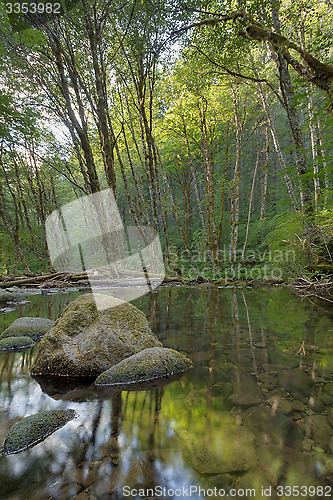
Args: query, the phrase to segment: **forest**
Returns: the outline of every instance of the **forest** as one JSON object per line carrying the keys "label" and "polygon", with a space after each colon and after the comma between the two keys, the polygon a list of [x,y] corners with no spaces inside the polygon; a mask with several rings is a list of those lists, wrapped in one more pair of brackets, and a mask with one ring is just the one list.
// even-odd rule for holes
{"label": "forest", "polygon": [[46,245],[45,222],[50,213],[70,201],[109,188],[113,190],[123,224],[128,226],[141,224],[159,234],[167,275],[190,279],[218,280],[251,279],[287,280],[293,277],[329,281],[333,270],[333,189],[332,174],[333,76],[332,49],[333,5],[330,0],[189,0],[65,0],[49,3],[20,2],[1,2],[0,39],[1,65],[0,128],[0,232],[1,236],[0,271],[3,280],[19,275],[37,275],[55,272]]}
{"label": "forest", "polygon": [[0,0],[0,447],[0,498],[11,500],[122,500],[126,498],[203,498],[310,499],[331,497],[333,489],[333,28],[333,0]]}

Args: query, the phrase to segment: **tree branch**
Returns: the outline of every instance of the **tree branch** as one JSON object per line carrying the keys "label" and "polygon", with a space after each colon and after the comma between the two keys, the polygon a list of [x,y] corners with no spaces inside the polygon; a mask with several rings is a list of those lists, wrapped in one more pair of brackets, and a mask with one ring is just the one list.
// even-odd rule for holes
{"label": "tree branch", "polygon": [[[299,45],[282,35],[267,28],[243,10],[238,10],[225,15],[216,16],[198,21],[174,31],[168,39],[173,40],[191,29],[206,26],[213,26],[230,21],[234,22],[238,21],[245,29],[238,32],[239,36],[253,41],[262,42],[269,42],[272,47],[273,51],[279,53],[284,56],[288,63],[292,65],[296,72],[321,89],[326,91],[330,100],[328,111],[333,115],[333,63],[326,63],[321,61]],[[292,50],[296,51],[300,57],[302,62],[291,56],[290,51]],[[230,74],[234,73],[223,66],[224,70]],[[245,75],[236,74],[232,75],[244,78]],[[325,0],[327,5],[331,6],[330,0]]]}

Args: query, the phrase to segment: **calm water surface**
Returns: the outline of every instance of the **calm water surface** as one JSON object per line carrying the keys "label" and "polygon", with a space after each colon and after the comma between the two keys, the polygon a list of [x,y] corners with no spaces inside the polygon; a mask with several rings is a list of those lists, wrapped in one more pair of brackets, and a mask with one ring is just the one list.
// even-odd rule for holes
{"label": "calm water surface", "polygon": [[[333,348],[333,315],[306,300],[302,300],[286,288],[248,289],[205,289],[184,287],[163,289],[132,302],[146,314],[155,333],[165,346],[180,350],[193,360],[194,368],[180,379],[162,388],[144,392],[124,392],[94,399],[94,393],[78,388],[68,391],[47,385],[42,388],[28,373],[37,347],[21,353],[0,354],[0,442],[12,427],[24,417],[43,410],[74,408],[79,416],[35,447],[15,455],[0,456],[0,499],[53,499],[192,498],[212,498],[214,490],[232,494],[234,498],[331,498],[333,493]],[[67,303],[79,294],[61,293],[44,297],[32,296],[32,302],[0,317],[1,332],[17,317],[30,315],[57,318]]]}

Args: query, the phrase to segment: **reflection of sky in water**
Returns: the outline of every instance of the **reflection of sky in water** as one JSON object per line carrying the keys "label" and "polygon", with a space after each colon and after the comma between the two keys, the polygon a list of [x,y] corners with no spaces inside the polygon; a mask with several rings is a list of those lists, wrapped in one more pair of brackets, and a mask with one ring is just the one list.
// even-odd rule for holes
{"label": "reflection of sky in water", "polygon": [[[318,367],[313,379],[320,377],[319,389],[322,394],[322,380],[330,380],[332,369],[327,353],[332,346],[326,332],[332,329],[332,320],[324,317],[285,291],[275,292],[276,308],[274,313],[270,294],[257,297],[250,291],[246,295],[251,325],[251,338],[242,296],[238,293],[238,304],[230,290],[224,290],[220,303],[217,295],[190,290],[164,290],[140,300],[140,306],[148,315],[153,328],[166,345],[190,353],[195,362],[195,368],[182,378],[163,388],[161,410],[155,413],[155,392],[122,394],[122,412],[118,421],[114,412],[115,400],[77,402],[66,400],[66,396],[56,394],[52,397],[43,392],[37,382],[29,377],[28,370],[31,359],[29,354],[0,354],[0,439],[4,439],[11,427],[24,417],[45,410],[73,408],[79,416],[39,444],[25,452],[0,458],[0,477],[1,499],[17,495],[30,498],[38,491],[42,500],[53,495],[57,499],[61,487],[74,485],[68,499],[88,487],[100,499],[113,487],[120,500],[123,485],[148,488],[157,485],[172,489],[194,485],[212,487],[209,479],[223,460],[223,454],[228,453],[226,429],[237,434],[239,428],[244,432],[241,437],[245,443],[252,432],[255,440],[253,464],[239,463],[243,469],[230,471],[236,481],[249,469],[256,471],[264,451],[266,464],[276,464],[275,478],[292,478],[300,483],[321,484],[328,468],[322,458],[333,460],[330,454],[312,451],[308,454],[301,448],[305,435],[298,420],[293,420],[293,413],[280,414],[273,425],[271,413],[251,415],[251,409],[270,411],[267,398],[278,390],[278,384],[288,384],[301,361],[312,379],[313,366]],[[255,379],[258,374],[274,381],[274,387],[266,389],[264,401],[248,408],[244,401],[253,388],[266,388]],[[296,400],[308,405],[309,397],[317,398],[316,385],[284,397],[289,404]],[[305,360],[295,356],[303,337],[314,347]],[[208,464],[203,459],[202,448],[207,445]],[[49,297],[50,301],[59,307],[59,297]],[[199,474],[203,462],[209,472]],[[233,317],[231,304],[239,306]],[[48,308],[41,316],[53,313]],[[287,380],[278,377],[288,372]],[[171,305],[166,302],[169,293],[171,298]],[[237,389],[237,380],[243,382]],[[318,413],[330,411],[330,407]],[[232,459],[238,459],[242,452]]]}
{"label": "reflection of sky in water", "polygon": [[[197,479],[193,475],[193,471],[188,468],[184,464],[182,457],[180,453],[174,453],[170,462],[166,464],[165,463],[157,462],[156,468],[161,479],[161,483],[168,489],[176,490],[177,488],[184,487],[184,489],[188,488],[188,489],[192,486],[199,486],[200,484]],[[194,499],[199,498],[199,496],[196,497],[193,495],[190,496]]]}
{"label": "reflection of sky in water", "polygon": [[[36,475],[36,467],[39,471],[38,476],[44,477],[45,485],[61,481],[65,475],[66,479],[72,475],[77,463],[76,457],[80,456],[82,461],[86,463],[84,471],[89,472],[89,462],[101,462],[98,467],[99,476],[112,476],[114,469],[113,464],[102,464],[99,449],[110,440],[112,429],[111,423],[112,403],[108,401],[91,401],[82,403],[58,401],[43,393],[38,383],[24,375],[18,375],[10,384],[10,388],[3,382],[3,390],[1,400],[1,409],[8,409],[6,413],[0,413],[0,420],[4,425],[1,435],[2,439],[12,426],[24,417],[45,410],[50,410],[71,408],[77,412],[78,418],[68,423],[41,443],[28,450],[1,458],[3,468],[0,478],[5,472],[7,481],[23,480],[24,485],[27,473]],[[128,429],[125,414],[124,431],[120,430],[117,441],[120,451],[120,460],[117,472],[120,478],[131,477],[131,469],[135,461],[146,460],[145,454],[149,452],[149,446],[142,437],[142,429],[131,414]],[[180,452],[176,453],[170,451],[170,458],[163,462],[156,459],[154,465],[155,480],[166,487],[173,488],[182,484],[193,484],[193,471],[184,464]],[[164,430],[166,438],[172,438],[175,434],[168,423]],[[16,361],[13,367],[18,374],[20,365]],[[145,418],[141,412],[148,413],[140,406],[141,418]],[[143,457],[141,452],[142,445],[145,451]],[[97,420],[97,430],[93,430]],[[118,489],[122,487],[120,483]],[[158,442],[154,445],[159,446]],[[134,396],[133,392],[130,397]]]}

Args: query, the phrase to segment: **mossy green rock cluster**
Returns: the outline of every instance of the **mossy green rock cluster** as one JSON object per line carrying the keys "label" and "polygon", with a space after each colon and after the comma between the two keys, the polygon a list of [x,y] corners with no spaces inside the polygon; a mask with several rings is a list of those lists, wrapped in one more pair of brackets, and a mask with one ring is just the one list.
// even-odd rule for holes
{"label": "mossy green rock cluster", "polygon": [[35,343],[30,337],[26,337],[24,336],[22,337],[8,337],[4,339],[0,340],[0,351],[3,351],[19,349],[24,349],[32,347],[36,344]]}
{"label": "mossy green rock cluster", "polygon": [[95,377],[119,362],[145,349],[152,347],[162,347],[162,345],[150,329],[146,318],[142,312],[134,306],[126,302],[116,298],[104,295],[98,295],[98,303],[104,307],[101,311],[97,309],[93,294],[84,294],[69,304],[54,326],[44,337],[40,342],[34,363],[31,369],[32,375],[48,375],[74,377]]}
{"label": "mossy green rock cluster", "polygon": [[20,317],[13,322],[2,334],[0,337],[0,340],[10,337],[29,337],[34,340],[40,339],[54,326],[55,322],[46,318],[32,317]]}
{"label": "mossy green rock cluster", "polygon": [[146,349],[120,362],[103,373],[97,378],[95,384],[98,386],[107,386],[127,384],[142,382],[146,382],[151,380],[174,375],[187,371],[192,367],[192,362],[182,354],[172,349],[160,347]]}
{"label": "mossy green rock cluster", "polygon": [[43,411],[25,418],[12,428],[6,437],[1,451],[2,455],[15,454],[30,448],[44,440],[54,432],[62,427],[68,422],[76,417],[77,415],[75,411],[71,409],[59,410]]}

